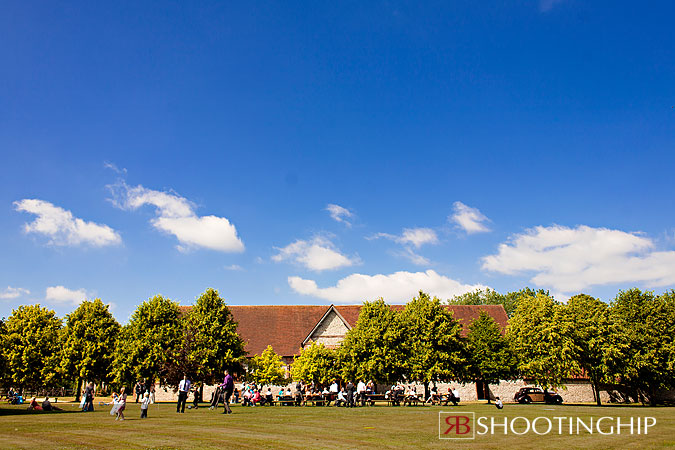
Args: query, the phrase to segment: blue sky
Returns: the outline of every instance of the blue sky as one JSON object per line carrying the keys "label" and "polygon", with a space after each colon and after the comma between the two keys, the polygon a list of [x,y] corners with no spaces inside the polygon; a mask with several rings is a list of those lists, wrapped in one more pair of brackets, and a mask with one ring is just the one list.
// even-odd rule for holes
{"label": "blue sky", "polygon": [[527,286],[547,288],[561,299],[582,291],[609,301],[618,290],[636,286],[660,292],[675,286],[675,209],[673,203],[675,144],[675,55],[672,2],[583,2],[576,0],[496,2],[189,2],[4,2],[0,16],[0,316],[8,316],[17,305],[38,302],[65,314],[84,298],[101,297],[123,322],[142,300],[159,293],[188,305],[208,287],[216,287],[231,304],[302,304],[357,303],[380,296],[402,303],[420,288],[444,298],[485,285],[504,292]]}

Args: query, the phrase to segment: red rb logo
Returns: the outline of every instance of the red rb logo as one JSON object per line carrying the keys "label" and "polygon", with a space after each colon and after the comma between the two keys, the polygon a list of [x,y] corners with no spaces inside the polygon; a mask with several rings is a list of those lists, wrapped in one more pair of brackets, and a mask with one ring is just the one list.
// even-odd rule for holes
{"label": "red rb logo", "polygon": [[475,433],[474,424],[475,420],[475,413],[471,412],[449,412],[439,411],[439,439],[475,439]]}

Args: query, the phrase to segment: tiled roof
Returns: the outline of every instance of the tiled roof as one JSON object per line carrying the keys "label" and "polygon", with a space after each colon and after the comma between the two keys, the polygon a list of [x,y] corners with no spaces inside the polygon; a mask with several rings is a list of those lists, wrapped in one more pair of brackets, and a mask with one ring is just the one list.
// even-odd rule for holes
{"label": "tiled roof", "polygon": [[[238,332],[246,344],[246,349],[249,355],[260,354],[268,345],[272,345],[275,352],[283,356],[292,356],[299,353],[303,341],[327,311],[330,306],[320,305],[255,305],[247,306],[227,305],[238,324]],[[504,330],[508,320],[504,308],[500,305],[444,305],[447,309],[453,312],[453,316],[463,324],[462,334],[466,335],[468,331],[468,325],[479,316],[481,310],[485,310],[500,326]],[[334,307],[351,327],[355,327],[362,305],[341,305]],[[405,305],[391,305],[392,309],[399,311],[403,309]],[[186,306],[181,306],[181,312],[186,313],[191,307]]]}

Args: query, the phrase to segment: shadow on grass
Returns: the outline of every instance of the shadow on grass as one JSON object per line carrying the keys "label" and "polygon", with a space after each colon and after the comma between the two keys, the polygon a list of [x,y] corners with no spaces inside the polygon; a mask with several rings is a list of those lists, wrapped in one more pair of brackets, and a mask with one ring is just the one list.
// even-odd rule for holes
{"label": "shadow on grass", "polygon": [[78,410],[73,410],[51,411],[50,412],[44,411],[28,410],[27,408],[15,407],[8,408],[6,407],[0,407],[0,416],[23,415],[52,415],[71,414],[76,413],[85,414]]}

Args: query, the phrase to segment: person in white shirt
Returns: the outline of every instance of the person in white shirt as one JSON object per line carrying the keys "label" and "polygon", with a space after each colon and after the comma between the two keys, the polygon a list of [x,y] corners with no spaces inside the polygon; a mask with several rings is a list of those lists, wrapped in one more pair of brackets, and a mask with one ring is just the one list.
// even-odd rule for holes
{"label": "person in white shirt", "polygon": [[362,406],[366,405],[365,404],[366,384],[361,380],[360,379],[357,385],[357,392],[358,400],[360,400]]}
{"label": "person in white shirt", "polygon": [[146,418],[147,418],[147,414],[149,403],[150,405],[150,399],[149,392],[146,391],[143,395],[143,398],[141,402],[141,419]]}
{"label": "person in white shirt", "polygon": [[503,409],[503,404],[500,398],[498,397],[496,397],[496,400],[495,405],[497,409]]}
{"label": "person in white shirt", "polygon": [[187,375],[184,374],[183,379],[179,382],[178,391],[177,413],[184,413],[185,407],[186,402],[189,391],[190,393],[191,382],[187,379]]}
{"label": "person in white shirt", "polygon": [[343,389],[338,393],[336,403],[335,401],[335,406],[338,406],[347,405],[347,398],[346,400],[344,389]]}
{"label": "person in white shirt", "polygon": [[330,392],[336,394],[337,394],[339,390],[338,385],[336,381],[335,381],[331,384],[330,388]]}

